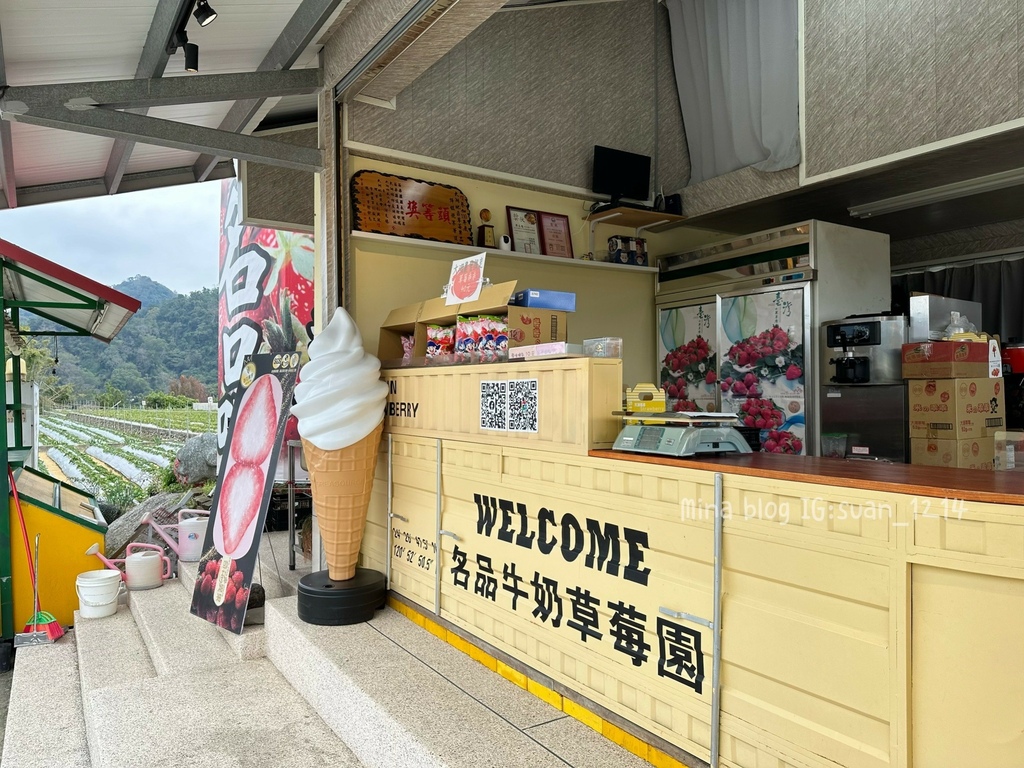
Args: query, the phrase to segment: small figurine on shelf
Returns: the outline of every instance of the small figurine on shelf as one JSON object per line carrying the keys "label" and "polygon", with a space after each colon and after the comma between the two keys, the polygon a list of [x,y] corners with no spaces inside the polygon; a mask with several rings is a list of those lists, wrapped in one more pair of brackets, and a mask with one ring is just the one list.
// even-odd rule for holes
{"label": "small figurine on shelf", "polygon": [[483,223],[477,227],[477,239],[476,243],[477,247],[492,248],[496,247],[496,243],[494,231],[494,226],[488,223],[491,217],[489,209],[483,208],[479,214],[480,218]]}

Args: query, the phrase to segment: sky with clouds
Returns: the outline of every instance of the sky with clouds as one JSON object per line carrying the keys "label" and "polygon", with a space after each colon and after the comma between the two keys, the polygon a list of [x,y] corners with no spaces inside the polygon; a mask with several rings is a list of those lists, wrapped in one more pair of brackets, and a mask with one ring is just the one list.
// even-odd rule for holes
{"label": "sky with clouds", "polygon": [[18,208],[0,211],[0,237],[47,259],[107,285],[113,285],[135,275],[144,275],[181,294],[217,285],[219,237],[220,180],[144,191]]}

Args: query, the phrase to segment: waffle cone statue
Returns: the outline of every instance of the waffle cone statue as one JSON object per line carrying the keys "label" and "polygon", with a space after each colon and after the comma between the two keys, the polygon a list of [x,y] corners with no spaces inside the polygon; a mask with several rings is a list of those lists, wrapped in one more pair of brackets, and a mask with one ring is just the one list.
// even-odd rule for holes
{"label": "waffle cone statue", "polygon": [[314,511],[321,533],[330,579],[345,582],[354,576],[364,531],[383,426],[383,417],[388,388],[380,378],[380,362],[364,351],[359,331],[345,309],[338,308],[328,325],[309,345],[310,361],[302,368],[292,411],[297,419],[312,490]]}

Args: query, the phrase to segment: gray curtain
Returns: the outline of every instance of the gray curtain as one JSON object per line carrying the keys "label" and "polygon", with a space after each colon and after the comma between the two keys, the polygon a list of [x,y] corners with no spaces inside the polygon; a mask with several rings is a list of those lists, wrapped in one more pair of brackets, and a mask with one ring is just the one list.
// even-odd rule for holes
{"label": "gray curtain", "polygon": [[749,166],[762,171],[777,171],[797,165],[800,160],[798,121],[798,0],[664,0],[669,13],[673,61],[692,170],[690,184]]}
{"label": "gray curtain", "polygon": [[899,309],[911,293],[929,293],[956,299],[981,302],[983,315],[982,319],[969,318],[980,330],[992,334],[999,334],[1004,343],[1013,338],[1024,338],[1024,257],[1016,256],[1004,260],[983,262],[893,276],[894,309]]}

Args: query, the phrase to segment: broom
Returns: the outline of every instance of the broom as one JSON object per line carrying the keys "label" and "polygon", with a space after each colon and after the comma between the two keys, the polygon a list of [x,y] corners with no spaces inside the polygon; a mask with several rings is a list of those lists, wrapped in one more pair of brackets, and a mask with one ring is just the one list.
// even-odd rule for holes
{"label": "broom", "polygon": [[51,643],[63,636],[64,630],[53,615],[40,609],[38,594],[38,560],[39,534],[36,535],[34,563],[31,557],[28,534],[12,469],[9,464],[8,469],[9,481],[22,532],[23,542],[25,549],[29,572],[33,587],[33,607],[34,613],[25,627],[21,637],[29,644]]}

